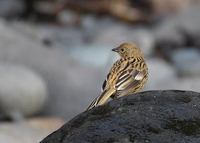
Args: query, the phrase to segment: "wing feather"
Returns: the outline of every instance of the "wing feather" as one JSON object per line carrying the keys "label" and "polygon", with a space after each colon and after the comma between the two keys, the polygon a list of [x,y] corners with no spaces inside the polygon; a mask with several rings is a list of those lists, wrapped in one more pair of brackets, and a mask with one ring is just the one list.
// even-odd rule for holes
{"label": "wing feather", "polygon": [[[117,94],[119,93],[126,93],[132,88],[136,88],[136,90],[141,83],[144,78],[145,78],[146,74],[145,70],[141,71],[136,69],[132,67],[133,63],[131,61],[131,63],[119,60],[113,65],[113,66],[110,71],[103,83],[102,88],[102,94],[96,98],[95,98],[91,104],[88,108],[88,110],[93,108],[104,103],[110,98],[114,98],[119,95]],[[110,81],[112,84],[113,80],[115,84],[115,89],[111,89],[113,88],[108,86],[110,86]],[[123,64],[119,63],[122,62],[123,62]]]}
{"label": "wing feather", "polygon": [[[143,71],[139,71],[135,69],[131,70],[133,71],[128,70],[130,71],[126,72],[126,76],[123,75],[123,72],[119,77],[116,83],[116,86],[115,86],[117,90],[121,91],[123,90],[127,90],[129,88],[133,88],[138,86],[145,76],[145,73]],[[122,78],[124,80],[121,80],[121,77],[122,76],[127,78]]]}

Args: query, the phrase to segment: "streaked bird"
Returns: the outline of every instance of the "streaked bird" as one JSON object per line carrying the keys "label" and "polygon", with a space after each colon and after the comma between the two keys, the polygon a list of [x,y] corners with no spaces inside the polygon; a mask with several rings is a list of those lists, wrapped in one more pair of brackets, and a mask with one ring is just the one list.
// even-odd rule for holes
{"label": "streaked bird", "polygon": [[89,110],[97,106],[105,104],[108,100],[135,93],[141,90],[144,86],[148,78],[148,69],[144,59],[144,57],[141,51],[135,44],[131,43],[123,43],[118,47],[111,50],[116,52],[120,55],[120,59],[116,61],[107,76],[107,77],[102,86],[102,91],[101,95],[94,99],[93,101],[87,109],[88,110]]}

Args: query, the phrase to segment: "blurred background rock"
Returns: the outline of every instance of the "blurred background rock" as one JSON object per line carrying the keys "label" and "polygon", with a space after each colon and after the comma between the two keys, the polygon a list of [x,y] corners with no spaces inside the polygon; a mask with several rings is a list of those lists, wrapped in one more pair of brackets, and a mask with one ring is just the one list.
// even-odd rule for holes
{"label": "blurred background rock", "polygon": [[[0,74],[1,79],[0,84],[0,98],[3,103],[9,102],[8,106],[1,104],[0,109],[0,130],[5,133],[0,135],[0,142],[12,143],[16,142],[25,143],[30,143],[37,142],[48,134],[79,113],[85,110],[88,105],[100,92],[101,85],[110,67],[118,56],[110,50],[125,41],[136,42],[144,52],[149,67],[150,75],[148,83],[145,90],[168,89],[182,89],[187,90],[200,91],[200,0],[103,0],[102,1],[96,0],[0,0]],[[22,117],[20,122],[13,121],[15,117]],[[30,125],[30,120],[34,120],[34,127]],[[45,129],[39,128],[45,121]],[[15,129],[19,127],[22,133]],[[17,107],[24,110],[15,110]],[[6,111],[14,111],[12,113]]]}

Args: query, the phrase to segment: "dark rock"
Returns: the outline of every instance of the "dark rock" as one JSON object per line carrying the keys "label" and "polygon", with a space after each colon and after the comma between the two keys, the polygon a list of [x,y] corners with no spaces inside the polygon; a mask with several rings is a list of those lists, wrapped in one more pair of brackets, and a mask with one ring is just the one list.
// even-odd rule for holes
{"label": "dark rock", "polygon": [[135,95],[124,97],[113,101],[105,105],[83,113],[79,115],[66,124],[58,130],[50,135],[39,143],[173,143],[196,143],[200,142],[200,93],[189,91],[167,90],[169,91],[149,91],[135,94]]}
{"label": "dark rock", "polygon": [[33,20],[54,22],[57,20],[56,13],[54,12],[56,5],[53,1],[55,0],[22,0],[24,4],[24,9],[20,16],[21,18],[25,19],[29,19]]}
{"label": "dark rock", "polygon": [[5,19],[10,19],[18,17],[24,10],[24,8],[25,8],[22,0],[0,0],[0,17],[7,18]]}

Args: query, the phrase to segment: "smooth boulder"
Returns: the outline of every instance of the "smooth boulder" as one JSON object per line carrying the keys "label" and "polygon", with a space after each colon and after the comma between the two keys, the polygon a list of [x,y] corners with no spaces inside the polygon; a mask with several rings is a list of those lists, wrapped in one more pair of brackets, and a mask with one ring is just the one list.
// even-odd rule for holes
{"label": "smooth boulder", "polygon": [[14,119],[18,120],[19,118],[23,118],[23,116],[29,116],[37,113],[41,110],[45,103],[47,99],[47,89],[46,84],[42,78],[36,73],[30,69],[23,66],[18,65],[6,64],[0,64],[0,110],[2,114],[9,116]]}

